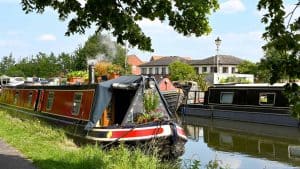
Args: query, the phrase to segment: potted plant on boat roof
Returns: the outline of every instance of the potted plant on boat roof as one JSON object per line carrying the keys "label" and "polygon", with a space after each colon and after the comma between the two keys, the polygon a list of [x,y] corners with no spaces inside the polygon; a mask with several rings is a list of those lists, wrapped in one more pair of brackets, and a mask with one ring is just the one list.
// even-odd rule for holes
{"label": "potted plant on boat roof", "polygon": [[67,77],[68,81],[72,84],[79,83],[84,83],[88,78],[88,73],[85,71],[71,71],[73,72],[69,72],[67,75]]}
{"label": "potted plant on boat roof", "polygon": [[111,64],[108,68],[108,79],[114,79],[120,76],[120,73],[122,69],[121,66],[115,64]]}

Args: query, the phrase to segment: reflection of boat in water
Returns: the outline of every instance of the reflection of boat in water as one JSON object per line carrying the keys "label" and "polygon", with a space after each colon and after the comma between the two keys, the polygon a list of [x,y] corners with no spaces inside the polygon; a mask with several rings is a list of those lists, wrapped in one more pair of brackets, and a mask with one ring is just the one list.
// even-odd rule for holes
{"label": "reflection of boat in water", "polygon": [[166,103],[158,89],[154,79],[142,76],[122,76],[120,78],[92,85],[56,86],[27,86],[7,87],[3,89],[0,99],[1,105],[6,107],[18,109],[28,114],[47,119],[65,126],[69,134],[83,138],[90,141],[108,144],[117,143],[121,141],[130,144],[137,144],[152,141],[159,142],[160,149],[161,147],[166,155],[177,156],[183,154],[183,146],[187,139],[182,128],[176,122],[166,105]]}
{"label": "reflection of boat in water", "polygon": [[224,120],[220,119],[213,119],[213,120],[204,118],[185,116],[183,120],[184,127],[189,138],[198,141],[199,137],[201,137],[201,130],[203,133],[203,137],[204,141],[209,147],[219,151],[239,153],[255,157],[256,158],[265,158],[269,160],[278,161],[298,166],[300,165],[300,129],[288,127],[251,123]]}
{"label": "reflection of boat in water", "polygon": [[296,127],[300,125],[299,120],[290,116],[290,110],[288,100],[285,96],[283,92],[284,88],[283,84],[276,84],[272,85],[266,84],[238,84],[234,85],[218,85],[210,87],[207,92],[205,92],[204,104],[184,104],[182,113],[185,115],[190,115],[194,116],[214,118],[219,119],[226,119],[238,121],[242,121],[253,122],[257,123],[279,125]]}

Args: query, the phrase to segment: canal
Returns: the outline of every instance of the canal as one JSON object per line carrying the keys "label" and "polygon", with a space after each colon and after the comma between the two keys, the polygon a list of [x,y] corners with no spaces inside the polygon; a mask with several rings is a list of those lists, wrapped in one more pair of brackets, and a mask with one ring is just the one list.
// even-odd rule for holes
{"label": "canal", "polygon": [[300,168],[300,129],[291,127],[288,127],[241,122],[226,120],[199,118],[200,117],[185,116],[187,117],[182,117],[182,122],[189,139],[185,146],[185,153],[182,158],[185,159],[189,159],[200,160],[203,168],[210,160],[217,160],[224,166],[228,165],[234,169],[238,168],[241,169],[291,169]]}

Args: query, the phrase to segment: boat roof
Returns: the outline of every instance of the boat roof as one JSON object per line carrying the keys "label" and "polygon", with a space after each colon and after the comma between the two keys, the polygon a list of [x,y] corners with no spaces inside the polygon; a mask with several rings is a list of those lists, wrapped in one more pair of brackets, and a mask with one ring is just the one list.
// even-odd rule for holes
{"label": "boat roof", "polygon": [[[211,88],[284,88],[284,86],[288,83],[276,83],[272,84],[268,83],[254,83],[252,84],[218,84],[214,86],[210,87]],[[295,83],[299,85],[300,85],[300,83]]]}

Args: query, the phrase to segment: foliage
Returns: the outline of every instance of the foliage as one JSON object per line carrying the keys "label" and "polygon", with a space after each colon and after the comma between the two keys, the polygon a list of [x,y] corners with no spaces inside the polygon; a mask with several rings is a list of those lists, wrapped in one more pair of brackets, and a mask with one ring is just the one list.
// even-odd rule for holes
{"label": "foliage", "polygon": [[196,76],[196,73],[193,67],[190,65],[189,64],[178,61],[175,61],[168,65],[169,69],[170,80],[175,81],[180,81],[189,80]]}
{"label": "foliage", "polygon": [[146,90],[143,96],[143,102],[144,112],[139,114],[136,118],[136,122],[139,124],[144,123],[151,121],[159,120],[163,118],[163,114],[162,110],[158,109],[159,103],[159,95],[152,90],[153,89],[150,89]]}
{"label": "foliage", "polygon": [[240,64],[237,67],[239,73],[246,74],[253,74],[255,78],[255,82],[268,82],[270,77],[270,75],[269,71],[263,61],[261,62],[255,63],[245,60],[247,61],[244,61]]}
{"label": "foliage", "polygon": [[94,24],[98,31],[107,30],[112,32],[113,36],[117,37],[117,42],[123,45],[126,40],[133,46],[137,46],[139,49],[152,51],[151,44],[151,39],[144,34],[137,22],[144,19],[165,21],[178,32],[184,35],[192,35],[199,36],[211,32],[211,29],[209,25],[208,16],[210,13],[218,8],[218,0],[196,1],[162,0],[148,1],[138,0],[132,1],[122,0],[100,1],[90,0],[81,5],[79,1],[75,0],[62,1],[58,0],[45,1],[39,0],[23,0],[21,2],[23,9],[26,13],[32,12],[43,13],[46,7],[51,7],[59,13],[59,19],[64,20],[68,19],[72,17],[69,21],[67,35],[73,34],[78,32],[83,33]]}
{"label": "foliage", "polygon": [[61,67],[62,73],[65,74],[68,72],[75,70],[75,65],[74,56],[67,53],[62,52],[62,53],[58,55],[58,63]]}
{"label": "foliage", "polygon": [[[284,10],[283,1],[260,0],[258,4],[258,10],[267,10],[267,12],[262,18],[262,23],[266,24],[266,31],[263,35],[263,39],[267,40],[267,44],[262,47],[267,52],[274,52],[278,54],[274,55],[267,55],[266,60],[270,73],[271,73],[270,82],[273,83],[283,78],[287,78],[290,84],[286,85],[289,86],[298,85],[292,82],[300,78],[300,43],[299,45],[300,36],[299,32],[300,28],[300,16],[296,17],[296,19],[292,21],[292,18],[295,12],[300,5],[300,2],[295,2],[295,7],[287,16]],[[294,107],[300,102],[299,95],[294,98],[293,97],[293,93],[297,93],[299,92],[297,87],[287,87],[286,90],[287,95],[292,98],[289,98],[293,107],[293,115],[299,117],[300,113],[299,109]],[[285,26],[285,19],[288,19],[287,26]]]}
{"label": "foliage", "polygon": [[67,78],[77,77],[81,77],[85,79],[88,79],[88,73],[85,71],[71,71],[73,72],[69,72],[67,75]]}
{"label": "foliage", "polygon": [[244,77],[241,77],[232,76],[225,78],[222,78],[220,81],[220,83],[239,83],[246,84],[251,82],[249,81]]}
{"label": "foliage", "polygon": [[289,100],[289,103],[291,103],[292,111],[292,115],[296,118],[300,120],[300,103],[299,99],[300,95],[300,87],[295,83],[287,83],[285,86],[285,93]]}
{"label": "foliage", "polygon": [[108,75],[108,70],[109,68],[112,64],[110,62],[102,61],[97,63],[96,63],[95,67],[95,71],[96,75],[102,77],[100,76]]}
{"label": "foliage", "polygon": [[0,66],[0,75],[7,74],[7,72],[10,68],[14,66],[15,62],[14,58],[13,57],[11,53],[9,56],[5,56],[1,59]]}
{"label": "foliage", "polygon": [[109,73],[113,73],[120,74],[122,71],[122,67],[118,65],[112,64],[108,67],[107,73],[108,72]]}
{"label": "foliage", "polygon": [[246,60],[245,62],[244,60],[241,64],[240,63],[237,67],[239,73],[248,74],[256,74],[256,73],[258,70],[258,65],[250,61]]}
{"label": "foliage", "polygon": [[144,95],[143,99],[143,103],[145,111],[145,113],[150,113],[151,111],[155,111],[157,108],[159,104],[159,98],[158,94],[154,93],[155,92],[151,90],[147,90]]}
{"label": "foliage", "polygon": [[[118,58],[124,58],[126,54],[125,49],[121,46],[111,40],[109,36],[96,33],[88,38],[83,47],[80,46],[75,52],[74,63],[75,61],[75,69],[78,70],[86,70],[87,68],[87,59],[97,59],[101,61],[113,62],[114,60],[118,60]],[[124,63],[123,65],[119,65],[123,67],[124,67]]]}
{"label": "foliage", "polygon": [[209,85],[205,79],[205,76],[207,75],[203,74],[198,74],[194,76],[194,78],[193,76],[191,80],[197,82],[197,84],[201,91],[207,91],[209,86]]}

